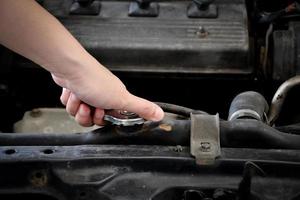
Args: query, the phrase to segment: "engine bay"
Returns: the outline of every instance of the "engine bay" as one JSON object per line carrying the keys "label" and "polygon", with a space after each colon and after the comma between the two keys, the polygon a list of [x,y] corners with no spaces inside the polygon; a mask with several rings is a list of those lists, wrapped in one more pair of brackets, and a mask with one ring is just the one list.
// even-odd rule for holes
{"label": "engine bay", "polygon": [[300,5],[299,1],[241,0],[135,0],[39,0],[40,4],[60,21],[84,47],[92,55],[121,79],[132,93],[155,102],[166,112],[165,118],[159,122],[147,121],[125,111],[114,111],[106,115],[107,124],[102,127],[96,126],[85,128],[80,126],[66,112],[59,99],[61,88],[54,83],[49,73],[33,62],[1,46],[0,51],[0,100],[3,106],[0,127],[0,199],[15,199],[20,198],[56,200],[75,199],[100,199],[191,200],[231,200],[238,199],[261,200],[300,200],[300,90],[299,31]]}

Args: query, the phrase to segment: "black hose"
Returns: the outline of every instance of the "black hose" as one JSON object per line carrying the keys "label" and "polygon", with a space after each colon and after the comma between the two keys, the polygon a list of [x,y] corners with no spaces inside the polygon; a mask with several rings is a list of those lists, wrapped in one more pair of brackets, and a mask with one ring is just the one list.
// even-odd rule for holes
{"label": "black hose", "polygon": [[[92,144],[112,144],[116,145],[120,144],[151,145],[166,145],[170,146],[177,145],[189,146],[190,140],[190,120],[167,120],[160,122],[153,122],[145,124],[135,130],[127,130],[123,128],[113,126],[109,126],[87,133],[69,134],[29,133],[0,133],[0,146],[7,146],[12,145],[15,146],[26,146],[61,145],[66,146]],[[226,121],[220,121],[220,137],[221,147],[242,148],[281,149],[300,149],[300,135],[290,134],[279,131],[263,123],[256,120],[250,120],[240,119],[242,120]]]}
{"label": "black hose", "polygon": [[277,130],[283,132],[291,134],[295,134],[300,135],[300,123],[296,123],[298,124],[294,124],[283,126],[275,127]]}
{"label": "black hose", "polygon": [[220,122],[221,129],[220,127],[221,133],[221,145],[224,147],[230,147],[251,148],[260,148],[267,149],[271,148],[286,149],[300,149],[300,136],[292,134],[281,132],[263,123],[256,120],[236,120],[231,122],[225,121]]}
{"label": "black hose", "polygon": [[231,121],[238,119],[255,119],[261,121],[265,121],[265,117],[268,112],[269,107],[265,99],[260,93],[252,91],[248,91],[240,94],[235,97],[232,102],[230,106],[228,120]]}
{"label": "black hose", "polygon": [[103,128],[97,129],[91,132],[81,133],[10,133],[0,133],[0,146],[7,146],[11,145],[20,146],[41,146],[46,145],[61,146],[83,145],[90,144],[130,144],[163,145],[179,145],[181,144],[188,145],[189,141],[190,125],[190,120],[166,120],[161,122],[155,122],[147,123],[142,126],[132,127],[125,127],[107,126]]}
{"label": "black hose", "polygon": [[191,113],[206,114],[207,114],[206,112],[185,107],[176,105],[174,104],[165,103],[159,102],[154,102],[158,105],[166,112],[167,112],[180,115],[189,118]]}

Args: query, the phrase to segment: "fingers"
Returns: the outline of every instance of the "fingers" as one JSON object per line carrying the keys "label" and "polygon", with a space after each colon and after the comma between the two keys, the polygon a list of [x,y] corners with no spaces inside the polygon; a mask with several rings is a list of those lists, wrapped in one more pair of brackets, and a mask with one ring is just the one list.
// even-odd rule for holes
{"label": "fingers", "polygon": [[92,126],[93,124],[93,122],[91,114],[91,110],[89,106],[83,103],[82,102],[79,106],[78,111],[75,116],[75,120],[82,126],[89,127],[87,126]]}
{"label": "fingers", "polygon": [[72,93],[67,89],[64,88],[61,97],[61,102],[66,106],[66,110],[70,115],[74,116],[76,121],[81,125],[87,127],[87,126],[91,126],[95,124],[100,126],[105,124],[103,120],[104,114],[104,110],[99,108],[94,109],[96,110],[92,114],[92,110],[91,107],[86,104],[81,102],[81,101],[76,95]]}
{"label": "fingers", "polygon": [[159,121],[163,119],[164,115],[164,113],[162,109],[157,105],[149,101],[135,96],[129,93],[128,102],[124,108],[123,109],[128,111],[133,112],[137,114],[141,117],[147,120],[155,121]]}
{"label": "fingers", "polygon": [[63,88],[62,93],[60,97],[61,103],[64,105],[66,105],[68,101],[70,94],[71,93],[70,90],[69,90],[65,88]]}
{"label": "fingers", "polygon": [[100,126],[105,124],[103,120],[104,114],[104,110],[102,109],[96,108],[94,114],[93,119],[93,123],[97,125],[101,125]]}
{"label": "fingers", "polygon": [[75,116],[77,112],[81,102],[81,100],[76,97],[72,92],[69,96],[69,98],[66,105],[66,109],[69,114],[73,116]]}
{"label": "fingers", "polygon": [[93,125],[92,122],[91,116],[90,115],[91,111],[89,107],[81,102],[74,94],[70,92],[70,90],[63,88],[62,94],[60,98],[61,102],[66,106],[66,111],[71,115],[75,117],[76,122],[83,126],[89,126]]}
{"label": "fingers", "polygon": [[87,104],[81,103],[79,106],[78,111],[75,116],[75,120],[81,125],[86,127],[94,125],[94,124],[99,125],[101,126],[105,124],[103,120],[104,114],[104,110],[102,109],[96,108],[93,115],[92,110]]}
{"label": "fingers", "polygon": [[[64,88],[61,97],[61,101],[66,107],[67,112],[71,115],[75,116],[75,120],[82,126],[91,126],[94,124],[101,125],[105,124],[103,120],[104,114],[104,110],[100,108],[96,108],[92,114],[92,110],[90,106],[84,103],[74,94],[70,92],[70,90]],[[147,120],[155,121],[159,121],[163,119],[164,113],[162,109],[157,105],[149,101],[135,96],[129,93],[126,99],[125,106],[122,107],[123,110],[125,110],[136,113],[141,117]]]}

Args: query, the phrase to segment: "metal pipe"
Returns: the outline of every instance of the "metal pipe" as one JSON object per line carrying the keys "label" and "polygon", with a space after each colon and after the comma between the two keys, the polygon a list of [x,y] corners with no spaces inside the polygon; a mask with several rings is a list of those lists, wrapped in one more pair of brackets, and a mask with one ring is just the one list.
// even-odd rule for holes
{"label": "metal pipe", "polygon": [[291,89],[298,85],[300,85],[300,75],[292,78],[291,78],[283,83],[278,89],[273,98],[272,101],[268,115],[268,119],[270,126],[271,124],[272,126],[279,116],[282,109],[283,104],[288,94]]}

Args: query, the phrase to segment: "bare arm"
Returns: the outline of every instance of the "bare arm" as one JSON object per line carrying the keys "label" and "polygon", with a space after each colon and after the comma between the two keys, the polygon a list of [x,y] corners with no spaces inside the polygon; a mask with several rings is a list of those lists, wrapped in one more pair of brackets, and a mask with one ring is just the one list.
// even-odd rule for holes
{"label": "bare arm", "polygon": [[[104,113],[104,109],[122,109],[134,112],[147,119],[156,121],[162,119],[163,113],[161,109],[156,105],[148,101],[135,96],[128,92],[122,82],[87,52],[79,43],[63,26],[59,21],[45,10],[37,3],[33,0],[22,0],[20,1],[0,0],[0,43],[18,53],[30,59],[52,73],[53,78],[56,83],[64,88],[61,99],[68,112],[73,115],[80,124],[87,126],[94,123],[101,124]],[[94,116],[90,116],[91,111],[88,105],[90,105],[97,108]]]}

